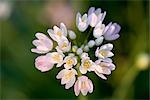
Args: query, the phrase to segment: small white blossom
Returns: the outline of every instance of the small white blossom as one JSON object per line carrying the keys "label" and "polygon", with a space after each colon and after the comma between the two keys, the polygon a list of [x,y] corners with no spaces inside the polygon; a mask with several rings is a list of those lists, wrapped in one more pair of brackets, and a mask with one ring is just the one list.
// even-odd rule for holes
{"label": "small white blossom", "polygon": [[71,41],[70,43],[66,37],[62,37],[58,42],[58,46],[56,48],[62,51],[62,52],[66,52],[70,51],[71,47]]}
{"label": "small white blossom", "polygon": [[41,33],[36,33],[36,35],[35,35],[37,38],[37,40],[35,40],[32,42],[34,46],[35,44],[36,48],[30,50],[33,52],[42,54],[45,53],[46,53],[52,50],[53,46],[53,44],[52,40],[48,38],[45,34]]}
{"label": "small white blossom", "polygon": [[48,31],[47,31],[50,36],[54,41],[58,42],[62,37],[66,37],[67,35],[67,31],[66,27],[62,22],[60,25],[60,28],[56,26],[53,27],[53,31],[52,29],[48,29]]}
{"label": "small white blossom", "polygon": [[90,40],[88,43],[88,47],[91,48],[95,45],[95,41],[94,40]]}
{"label": "small white blossom", "polygon": [[76,78],[75,75],[77,75],[77,73],[75,69],[69,69],[71,70],[67,69],[64,69],[60,71],[56,77],[57,79],[61,79],[61,83],[62,85],[65,84],[65,89],[70,89],[68,88],[72,87],[75,82]]}
{"label": "small white blossom", "polygon": [[114,55],[111,51],[113,47],[113,45],[109,43],[107,44],[106,44],[102,46],[99,48],[99,47],[96,49],[95,56],[101,59],[106,59],[104,58],[112,57]]}
{"label": "small white blossom", "polygon": [[109,61],[105,62],[103,61],[99,59],[100,60],[95,61],[96,64],[95,71],[96,74],[103,79],[108,79],[102,74],[110,75],[112,70],[115,70],[115,65],[111,62],[107,62]]}
{"label": "small white blossom", "polygon": [[72,45],[72,51],[75,52],[76,52],[78,48],[75,44],[73,47]]}
{"label": "small white blossom", "polygon": [[63,64],[64,63],[65,63],[64,66],[66,69],[70,69],[71,68],[77,64],[77,58],[73,55],[75,54],[70,53],[72,54],[70,54],[64,58]]}
{"label": "small white blossom", "polygon": [[95,27],[93,32],[93,36],[96,38],[100,38],[104,33],[105,26],[106,25],[102,24],[101,20]]}
{"label": "small white blossom", "polygon": [[85,96],[85,94],[86,96],[88,92],[91,93],[93,92],[93,84],[91,80],[89,79],[87,79],[89,78],[85,76],[81,76],[79,77],[78,78],[78,79],[75,84],[74,87],[74,91],[76,96],[78,96],[80,92]]}
{"label": "small white blossom", "polygon": [[76,39],[76,35],[75,32],[74,32],[70,30],[68,30],[69,38],[73,40]]}
{"label": "small white blossom", "polygon": [[95,8],[93,7],[91,7],[88,12],[88,20],[91,27],[95,27],[98,23],[99,22],[101,21],[101,23],[104,19],[106,15],[106,12],[102,13],[101,14],[101,9],[99,8],[95,10]]}
{"label": "small white blossom", "polygon": [[79,69],[82,74],[86,74],[88,70],[89,71],[94,71],[95,67],[95,63],[91,60],[90,59],[90,58],[85,56],[85,58],[82,54],[81,67],[80,65]]}
{"label": "small white blossom", "polygon": [[89,24],[88,23],[88,18],[87,14],[84,14],[82,17],[81,14],[78,12],[76,16],[76,25],[81,32],[85,31],[87,28]]}

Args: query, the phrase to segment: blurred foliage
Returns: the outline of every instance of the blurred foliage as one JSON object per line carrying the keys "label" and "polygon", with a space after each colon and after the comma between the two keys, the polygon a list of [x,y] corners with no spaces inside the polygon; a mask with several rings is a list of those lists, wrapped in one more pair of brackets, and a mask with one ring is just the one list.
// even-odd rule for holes
{"label": "blurred foliage", "polygon": [[[9,16],[5,17],[5,16],[0,17],[0,31],[1,43],[0,47],[1,53],[1,60],[0,62],[1,66],[0,73],[1,75],[0,86],[1,99],[3,100],[12,99],[16,100],[27,99],[67,99],[76,99],[78,98],[74,95],[73,88],[69,90],[65,90],[63,86],[60,85],[60,80],[56,80],[55,76],[61,69],[54,68],[48,72],[42,73],[34,67],[34,59],[39,55],[31,53],[30,49],[33,48],[32,41],[35,37],[35,32],[42,32],[47,34],[46,30],[56,24],[50,22],[43,16],[47,16],[47,18],[51,19],[52,13],[43,13],[48,3],[61,2],[58,0],[54,1],[42,0],[4,0],[11,5]],[[108,76],[108,80],[103,80],[94,74],[90,72],[88,75],[94,84],[94,92],[86,97],[89,99],[116,99],[120,100],[135,99],[149,99],[149,64],[144,70],[136,64],[138,55],[145,53],[148,55],[149,53],[149,14],[149,0],[134,0],[128,1],[122,0],[118,1],[114,0],[63,0],[74,12],[74,17],[77,11],[83,12],[87,12],[89,7],[93,6],[97,8],[102,8],[103,11],[107,11],[107,15],[104,21],[107,25],[111,20],[120,24],[122,28],[120,33],[121,37],[117,40],[113,42],[114,46],[114,51],[115,55],[113,58],[114,62],[117,66],[116,70],[112,72],[112,75]],[[76,31],[78,30],[75,26],[75,16],[73,20],[68,21],[73,21],[73,25],[68,27]],[[53,13],[59,13],[62,11],[55,11],[54,9]],[[82,37],[86,34],[80,34],[76,33]],[[80,42],[81,38],[77,40]],[[64,16],[69,16],[69,14]]]}

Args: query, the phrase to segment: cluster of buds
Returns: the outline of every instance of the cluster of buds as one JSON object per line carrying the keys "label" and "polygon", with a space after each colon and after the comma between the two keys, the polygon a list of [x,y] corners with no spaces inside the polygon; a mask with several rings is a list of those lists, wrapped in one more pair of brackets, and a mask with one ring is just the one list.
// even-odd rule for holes
{"label": "cluster of buds", "polygon": [[[35,59],[35,67],[42,72],[45,72],[51,70],[54,66],[64,68],[57,74],[56,78],[61,80],[61,85],[65,85],[65,89],[68,89],[74,86],[74,91],[76,96],[80,95],[80,91],[84,97],[88,92],[91,93],[93,92],[93,84],[91,80],[86,76],[86,73],[91,72],[93,72],[101,78],[103,79],[107,79],[105,75],[110,75],[111,71],[115,69],[115,65],[114,65],[112,60],[113,59],[109,58],[115,55],[110,51],[113,49],[113,45],[110,43],[104,44],[102,45],[103,40],[107,40],[108,41],[117,39],[119,36],[119,32],[121,28],[117,23],[113,23],[111,22],[107,25],[103,24],[103,21],[105,17],[106,13],[107,12],[102,13],[100,8],[95,9],[94,7],[91,7],[88,12],[88,14],[84,14],[83,16],[79,13],[77,13],[76,18],[76,25],[81,34],[87,34],[89,37],[89,34],[93,34],[93,40],[87,40],[88,38],[84,39],[88,42],[84,43],[80,46],[78,46],[75,42],[77,37],[74,31],[70,30],[67,30],[67,29],[65,25],[66,24],[60,23],[60,27],[56,26],[53,27],[53,29],[48,29],[47,33],[48,31],[49,36],[46,35],[42,33],[37,33],[34,35],[38,38],[31,43],[37,47],[30,50],[32,51],[32,52],[40,54],[44,54]],[[96,62],[90,58],[89,52],[92,47],[98,47],[95,51],[95,58],[97,58]],[[90,27],[90,28],[94,30],[90,33],[84,32]]]}

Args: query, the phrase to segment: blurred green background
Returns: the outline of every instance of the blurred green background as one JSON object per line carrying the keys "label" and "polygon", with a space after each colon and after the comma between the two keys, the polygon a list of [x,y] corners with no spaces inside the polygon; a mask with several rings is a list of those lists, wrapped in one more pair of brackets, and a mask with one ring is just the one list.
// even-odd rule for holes
{"label": "blurred green background", "polygon": [[0,73],[1,77],[0,84],[0,94],[2,100],[17,100],[28,99],[26,100],[35,99],[69,99],[67,100],[75,99],[79,99],[74,95],[73,88],[65,91],[64,86],[60,86],[60,80],[56,80],[56,75],[60,69],[54,68],[48,72],[42,73],[34,67],[34,60],[38,55],[31,52],[30,49],[34,47],[32,44],[32,40],[35,39],[35,32],[43,32],[47,35],[47,29],[52,27],[54,25],[59,25],[60,22],[64,22],[67,26],[68,29],[77,30],[75,26],[75,16],[78,11],[84,13],[88,11],[89,7],[93,6],[97,8],[102,8],[103,11],[107,11],[107,14],[104,23],[107,24],[111,21],[116,22],[120,24],[122,28],[120,33],[121,37],[115,41],[111,42],[114,44],[114,51],[115,55],[113,59],[117,67],[108,78],[108,80],[103,80],[94,74],[89,72],[88,77],[93,81],[94,85],[94,91],[92,94],[88,94],[86,98],[79,98],[80,99],[98,100],[103,99],[131,100],[134,99],[149,99],[149,42],[150,44],[149,37],[149,1],[140,0],[136,0],[126,1],[122,0],[118,1],[114,0],[50,0],[0,0],[0,31],[1,43],[0,47],[1,53],[1,58],[0,62],[1,66]]}

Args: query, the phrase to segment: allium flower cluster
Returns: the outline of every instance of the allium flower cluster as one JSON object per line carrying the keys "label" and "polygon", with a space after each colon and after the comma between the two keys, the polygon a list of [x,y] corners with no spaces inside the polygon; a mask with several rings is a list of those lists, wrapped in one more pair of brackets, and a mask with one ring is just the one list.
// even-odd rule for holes
{"label": "allium flower cluster", "polygon": [[[42,54],[42,55],[36,58],[35,61],[35,67],[42,72],[45,72],[51,70],[54,66],[64,68],[57,74],[56,78],[61,80],[61,85],[65,85],[65,89],[68,89],[74,86],[74,91],[76,96],[77,96],[81,93],[85,96],[88,92],[91,93],[93,92],[93,84],[91,80],[86,76],[86,73],[91,72],[93,72],[101,78],[103,79],[107,79],[105,75],[110,75],[111,71],[115,70],[115,66],[111,58],[111,57],[115,55],[112,53],[113,45],[112,43],[102,44],[103,40],[107,40],[108,41],[117,39],[119,36],[119,32],[121,28],[117,23],[113,23],[111,22],[107,25],[104,24],[103,21],[106,15],[106,11],[102,12],[100,8],[95,9],[94,7],[91,7],[88,12],[88,14],[83,14],[83,16],[79,13],[77,13],[76,18],[76,25],[81,34],[87,34],[87,37],[88,36],[93,33],[93,40],[88,41],[88,37],[86,39],[85,37],[86,44],[85,42],[81,45],[79,45],[75,44],[76,38],[79,38],[76,36],[76,32],[67,29],[64,23],[60,23],[60,26],[54,26],[53,29],[48,29],[47,33],[48,31],[49,36],[46,35],[42,33],[37,33],[34,35],[38,38],[31,43],[37,47],[30,50],[35,53]],[[91,60],[89,52],[92,47],[98,47],[95,51],[95,58],[98,60],[94,61],[92,58]],[[87,33],[88,28],[92,29],[94,31]]]}

